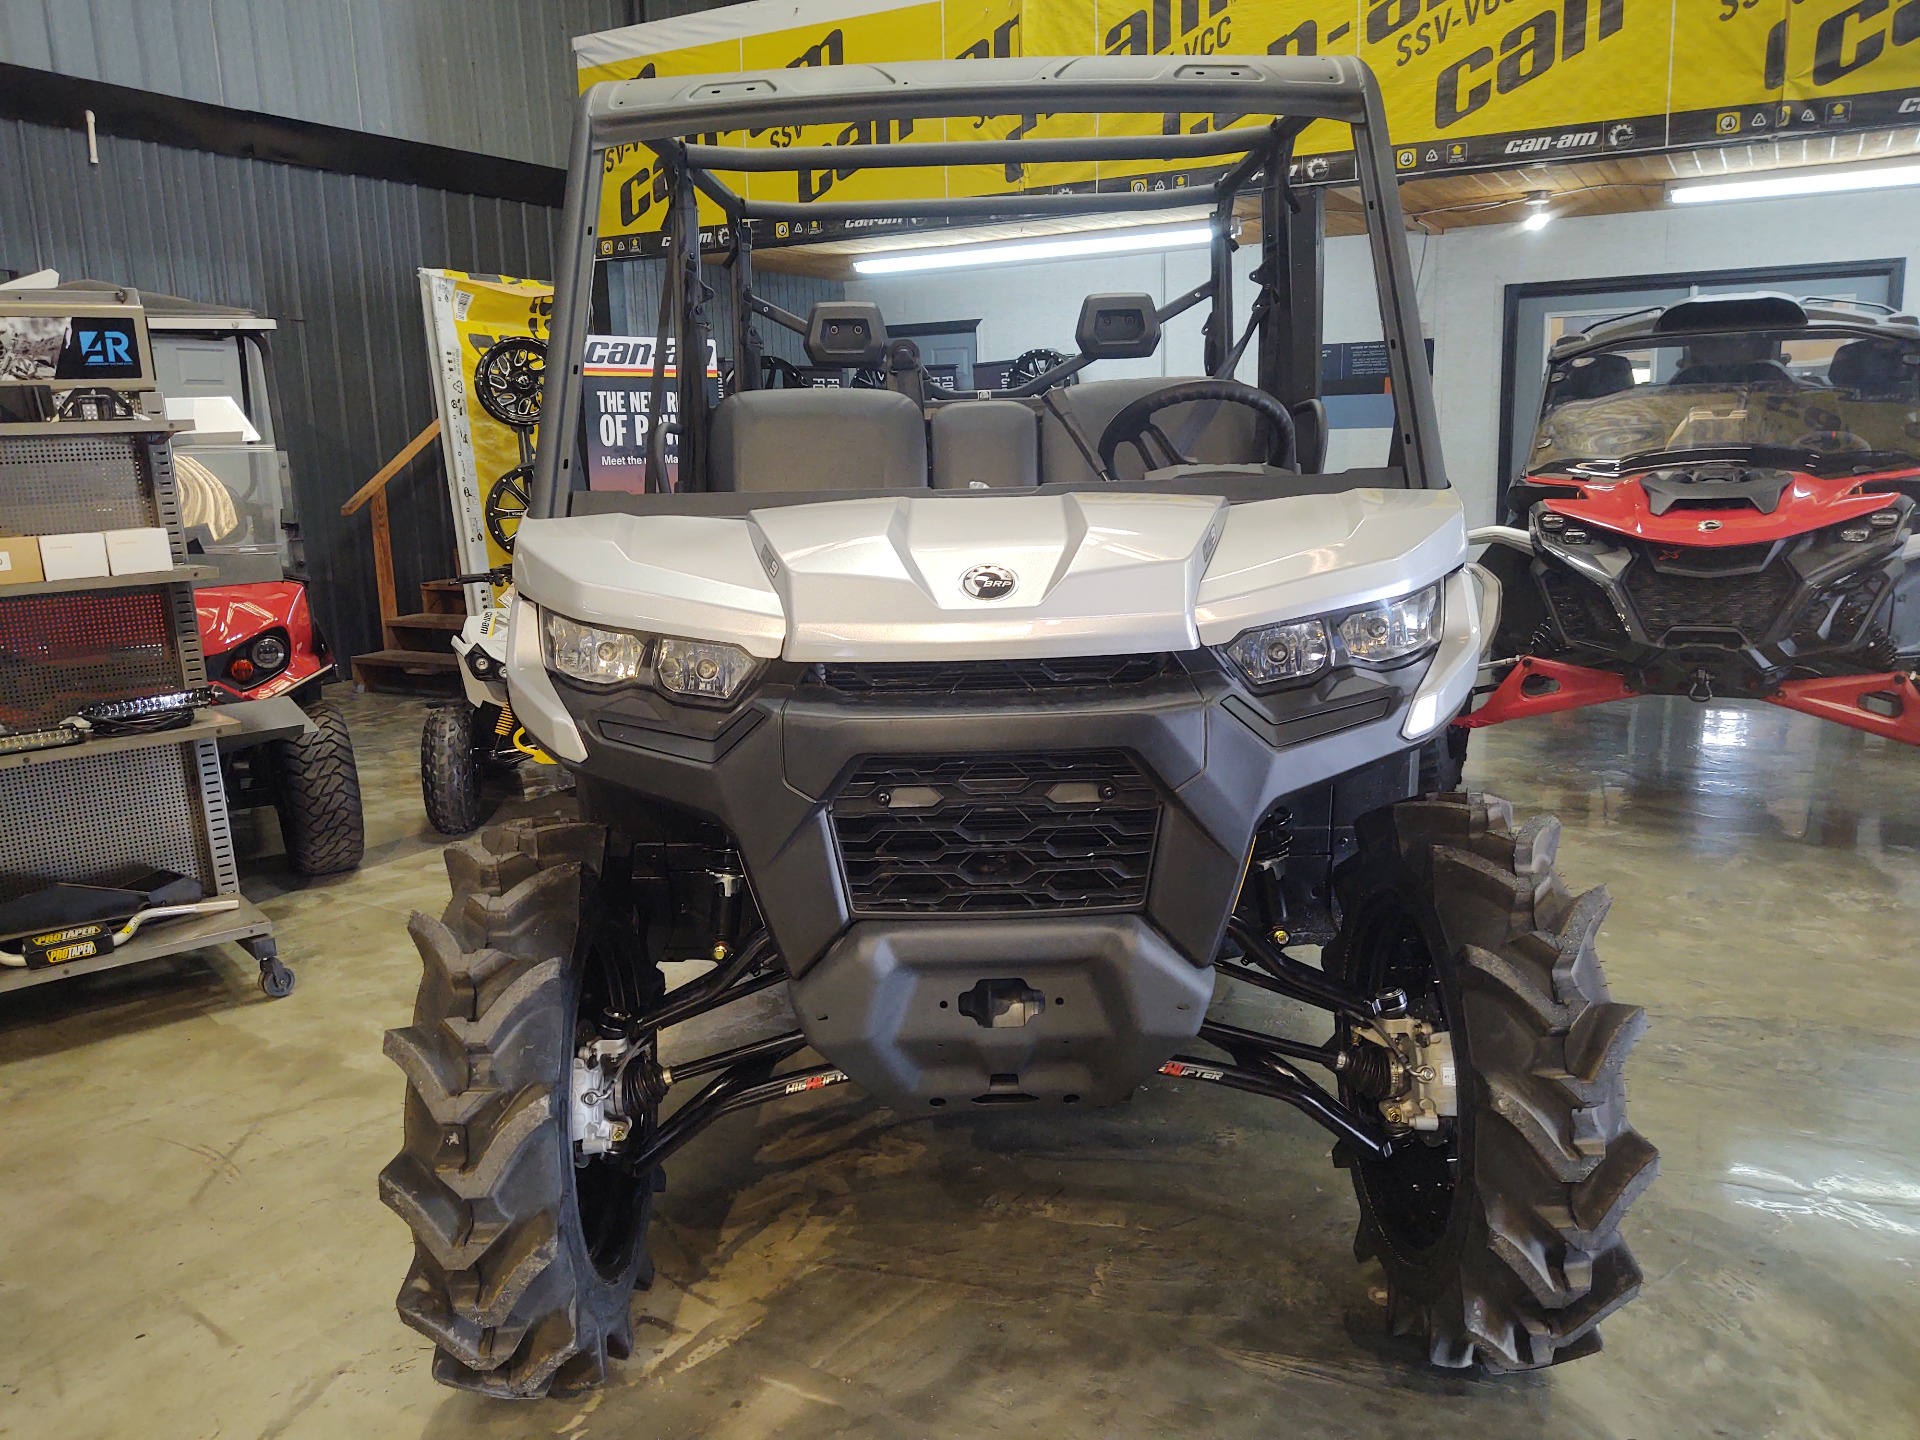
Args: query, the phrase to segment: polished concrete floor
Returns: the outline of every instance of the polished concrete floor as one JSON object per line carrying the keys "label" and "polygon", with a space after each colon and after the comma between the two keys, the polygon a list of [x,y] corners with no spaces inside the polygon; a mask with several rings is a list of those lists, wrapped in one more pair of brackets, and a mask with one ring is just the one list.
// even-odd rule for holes
{"label": "polished concrete floor", "polygon": [[[407,1017],[417,966],[402,927],[409,908],[439,909],[444,881],[414,783],[418,705],[361,697],[350,702],[369,798],[370,853],[359,875],[299,887],[270,853],[247,869],[300,979],[290,999],[264,1000],[238,951],[45,987],[0,1005],[0,1435],[68,1440],[193,1437],[757,1437],[1196,1436],[1913,1437],[1920,1423],[1920,754],[1771,708],[1643,701],[1480,735],[1470,781],[1564,819],[1563,867],[1576,887],[1608,883],[1617,902],[1601,942],[1617,996],[1646,1005],[1653,1023],[1629,1070],[1635,1122],[1664,1151],[1663,1175],[1628,1222],[1647,1281],[1639,1300],[1607,1324],[1605,1353],[1542,1375],[1492,1379],[1434,1373],[1380,1334],[1378,1272],[1349,1260],[1353,1200],[1320,1132],[1268,1101],[1160,1082],[1119,1111],[908,1119],[843,1091],[731,1118],[674,1160],[656,1234],[659,1280],[636,1304],[641,1354],[587,1400],[504,1406],[436,1388],[425,1342],[396,1320],[391,1301],[410,1255],[405,1226],[377,1202],[373,1177],[397,1145],[402,1080],[380,1053],[381,1030]],[[1313,1028],[1264,998],[1229,1000],[1238,1019]]]}

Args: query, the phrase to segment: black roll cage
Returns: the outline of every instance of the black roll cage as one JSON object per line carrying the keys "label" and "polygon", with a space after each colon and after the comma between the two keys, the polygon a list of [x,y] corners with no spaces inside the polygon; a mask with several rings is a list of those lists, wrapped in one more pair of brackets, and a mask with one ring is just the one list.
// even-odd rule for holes
{"label": "black roll cage", "polygon": [[[1298,195],[1289,182],[1293,141],[1314,118],[1343,121],[1353,128],[1356,176],[1366,212],[1397,415],[1391,461],[1413,488],[1445,488],[1434,413],[1412,281],[1378,88],[1364,64],[1347,58],[1249,57],[1202,63],[1171,58],[1092,57],[1073,59],[930,62],[773,71],[718,77],[602,83],[585,93],[576,112],[551,339],[558,365],[548,367],[545,433],[565,439],[540,447],[529,515],[561,516],[583,467],[579,453],[580,365],[598,251],[599,188],[609,147],[639,143],[655,155],[668,211],[657,355],[705,356],[711,331],[707,310],[714,291],[703,276],[698,195],[714,200],[727,219],[725,264],[734,294],[735,388],[759,386],[762,318],[804,335],[807,322],[756,294],[753,280],[754,229],[765,223],[881,218],[1010,219],[1210,206],[1209,280],[1158,309],[1161,322],[1208,302],[1203,361],[1210,377],[1229,373],[1256,339],[1258,388],[1291,404],[1318,394],[1322,206],[1318,192]],[[716,175],[844,167],[852,150],[863,169],[1128,159],[1141,161],[1232,160],[1218,177],[1202,185],[1140,191],[1084,191],[873,202],[749,201]],[[1052,113],[1273,116],[1268,125],[1171,134],[749,149],[685,139],[769,126],[1030,113]],[[681,490],[706,489],[708,400],[703,363],[676,369]],[[1234,338],[1231,228],[1235,199],[1258,186],[1263,254],[1253,276],[1258,291],[1244,331]],[[1078,355],[1021,385],[997,391],[930,391],[930,402],[1037,395],[1091,362]],[[648,425],[646,487],[665,491],[666,424]],[[663,417],[666,380],[662,363],[650,384],[649,414]]]}

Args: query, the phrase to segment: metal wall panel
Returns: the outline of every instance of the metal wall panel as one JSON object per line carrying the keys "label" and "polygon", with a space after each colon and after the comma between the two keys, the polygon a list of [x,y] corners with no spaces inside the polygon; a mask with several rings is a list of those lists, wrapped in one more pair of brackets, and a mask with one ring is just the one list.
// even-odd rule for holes
{"label": "metal wall panel", "polygon": [[0,0],[0,61],[216,104],[548,165],[564,165],[569,113],[576,91],[571,37],[651,17],[651,7],[628,0]]}
{"label": "metal wall panel", "polygon": [[[0,268],[102,279],[254,310],[280,322],[271,339],[279,437],[288,454],[320,620],[342,655],[380,648],[368,515],[341,518],[339,505],[434,416],[415,270],[422,265],[537,278],[551,275],[556,210],[102,136],[100,166],[90,166],[80,132],[0,121]],[[395,564],[403,609],[417,603],[417,583],[451,573],[454,551],[444,480],[436,460],[422,460],[390,486]]]}

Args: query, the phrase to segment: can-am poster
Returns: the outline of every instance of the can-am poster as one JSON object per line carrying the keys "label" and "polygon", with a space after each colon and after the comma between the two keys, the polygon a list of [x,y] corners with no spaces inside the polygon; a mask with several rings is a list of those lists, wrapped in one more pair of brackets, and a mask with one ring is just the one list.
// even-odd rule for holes
{"label": "can-am poster", "polygon": [[[645,461],[656,342],[653,336],[615,336],[589,335],[582,362],[587,443],[588,484],[591,489],[639,492],[645,489]],[[664,403],[669,426],[677,413],[677,355],[671,341],[666,349]],[[717,403],[719,375],[717,347],[709,340],[706,371],[710,402]],[[666,444],[668,484],[677,484],[678,435],[669,428]]]}

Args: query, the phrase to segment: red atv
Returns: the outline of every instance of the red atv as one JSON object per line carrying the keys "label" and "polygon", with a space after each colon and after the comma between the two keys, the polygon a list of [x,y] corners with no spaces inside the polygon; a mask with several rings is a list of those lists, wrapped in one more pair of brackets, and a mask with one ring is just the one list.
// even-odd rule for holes
{"label": "red atv", "polygon": [[351,737],[339,708],[322,697],[321,685],[337,677],[334,662],[312,619],[304,583],[282,579],[200,588],[194,598],[209,682],[246,729],[221,745],[230,805],[271,804],[278,812],[289,862],[301,875],[327,874],[356,869],[364,853],[364,820]]}
{"label": "red atv", "polygon": [[1648,693],[1759,699],[1920,746],[1920,539],[1916,539],[1916,498],[1920,498],[1920,320],[1844,302],[1755,294],[1694,299],[1603,323],[1554,345],[1535,444],[1508,496],[1508,524],[1474,532],[1505,591],[1490,688],[1455,725],[1454,768],[1471,728]]}

